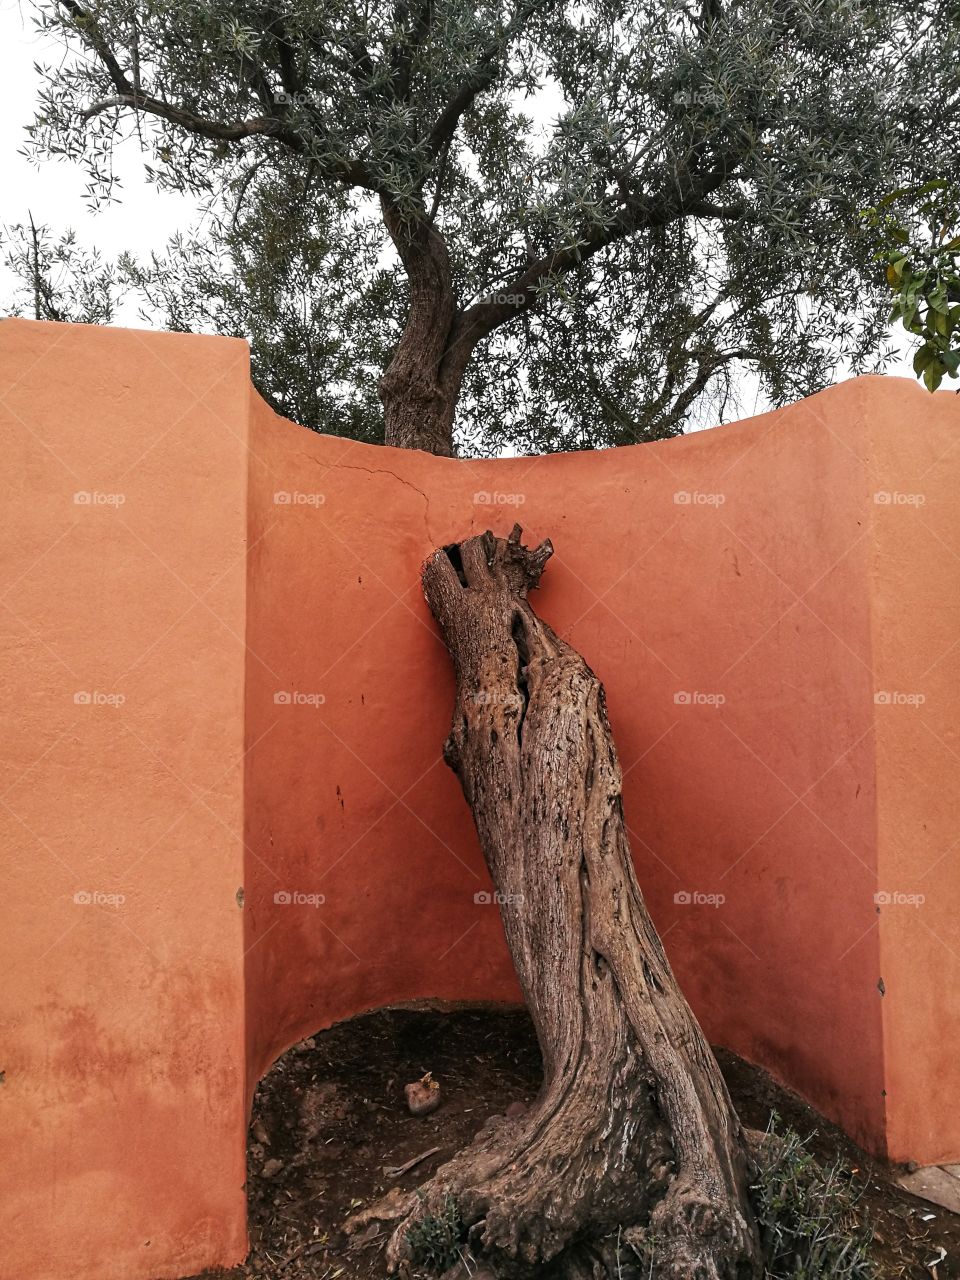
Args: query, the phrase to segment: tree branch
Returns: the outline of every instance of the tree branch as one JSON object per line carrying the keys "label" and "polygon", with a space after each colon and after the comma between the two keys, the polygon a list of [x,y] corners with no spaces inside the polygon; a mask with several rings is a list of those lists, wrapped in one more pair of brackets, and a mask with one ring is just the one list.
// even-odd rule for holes
{"label": "tree branch", "polygon": [[444,107],[433,126],[427,138],[427,148],[434,159],[450,141],[464,112],[471,106],[477,95],[494,83],[501,70],[499,60],[511,40],[537,11],[545,7],[551,0],[527,0],[518,9],[499,37],[482,50],[472,71]]}
{"label": "tree branch", "polygon": [[132,94],[137,91],[121,68],[99,26],[93,16],[74,0],[59,0],[60,4],[71,16],[79,33],[101,60],[118,94]]}
{"label": "tree branch", "polygon": [[[425,43],[433,17],[433,0],[419,0],[408,37],[397,45],[392,58],[393,93],[396,100],[405,102],[409,95],[411,79],[413,55]],[[408,14],[408,0],[397,0],[394,11],[395,21],[399,30]]]}
{"label": "tree branch", "polygon": [[[261,101],[274,107],[276,112],[237,121],[222,121],[209,118],[136,89],[121,67],[95,18],[74,0],[59,0],[60,4],[68,11],[80,36],[97,55],[117,90],[116,94],[90,104],[81,114],[87,120],[113,108],[128,109],[152,115],[182,128],[191,134],[213,140],[231,142],[250,137],[272,138],[298,154],[311,154],[310,140],[291,129],[282,112],[282,105],[276,102],[261,68],[255,67],[260,82],[255,86]],[[325,160],[319,167],[332,180],[378,192],[381,185],[363,162],[346,157],[333,157]]]}
{"label": "tree branch", "polygon": [[285,24],[283,12],[270,4],[267,8],[268,20],[265,28],[273,37],[281,83],[288,94],[297,95],[303,92],[303,83],[294,55],[294,47]]}
{"label": "tree branch", "polygon": [[610,207],[607,222],[585,230],[582,239],[553,249],[531,263],[503,289],[503,301],[476,303],[461,314],[456,340],[470,343],[470,349],[496,328],[518,315],[529,311],[535,303],[539,287],[550,277],[567,273],[608,246],[639,232],[665,226],[685,216],[745,216],[746,211],[737,206],[714,206],[705,199],[732,177],[745,152],[744,147],[731,147],[715,158],[710,168],[695,177],[688,166],[680,172],[674,192],[652,199],[644,195],[635,196],[621,188],[621,202]]}
{"label": "tree branch", "polygon": [[260,116],[234,122],[223,122],[200,116],[147,94],[130,92],[118,94],[92,103],[81,112],[82,118],[89,119],[112,108],[127,108],[153,115],[178,125],[190,132],[211,139],[233,141],[252,136],[273,136],[290,144],[295,141],[294,150],[304,150],[304,143],[290,132],[285,136],[285,124],[274,115]]}

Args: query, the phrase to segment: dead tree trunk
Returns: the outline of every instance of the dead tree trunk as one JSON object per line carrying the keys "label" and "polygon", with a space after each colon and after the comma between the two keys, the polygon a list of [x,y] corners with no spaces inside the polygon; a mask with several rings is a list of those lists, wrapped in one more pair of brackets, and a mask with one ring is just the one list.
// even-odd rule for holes
{"label": "dead tree trunk", "polygon": [[527,600],[553,550],[550,543],[526,550],[517,526],[506,541],[489,533],[437,551],[424,566],[422,586],[454,660],[457,684],[455,713],[443,754],[461,781],[500,900],[505,933],[541,1046],[545,1079],[537,1103],[526,1115],[487,1127],[424,1186],[390,1242],[391,1266],[403,1258],[410,1225],[455,1200],[471,1251],[495,1276],[723,1278],[741,1280],[760,1274],[758,1237],[746,1195],[746,1159],[741,1129],[713,1055],[674,978],[636,882],[621,806],[621,774],[605,709],[603,687],[580,656],[537,617]]}

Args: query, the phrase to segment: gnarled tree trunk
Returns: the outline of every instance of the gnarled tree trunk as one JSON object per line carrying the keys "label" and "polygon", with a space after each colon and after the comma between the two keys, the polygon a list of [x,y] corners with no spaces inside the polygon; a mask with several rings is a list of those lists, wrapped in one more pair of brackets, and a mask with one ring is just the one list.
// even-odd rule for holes
{"label": "gnarled tree trunk", "polygon": [[445,242],[427,218],[405,219],[385,196],[381,202],[385,223],[402,260],[409,282],[409,309],[404,331],[377,386],[384,411],[385,444],[397,447],[418,449],[444,456],[453,455],[453,423],[465,360],[447,358],[457,319],[449,256]]}
{"label": "gnarled tree trunk", "polygon": [[548,541],[533,551],[522,547],[517,526],[506,540],[489,533],[437,551],[424,566],[423,587],[453,657],[458,687],[453,725],[443,753],[462,783],[501,904],[505,933],[541,1046],[545,1081],[535,1106],[522,1117],[489,1125],[399,1209],[407,1211],[388,1247],[392,1267],[405,1255],[410,1225],[455,1201],[468,1235],[464,1246],[495,1276],[726,1278],[740,1280],[760,1275],[760,1244],[746,1195],[746,1159],[741,1129],[712,1053],[674,978],[636,882],[621,809],[621,776],[599,682],[579,654],[537,617],[527,599],[553,549]]}

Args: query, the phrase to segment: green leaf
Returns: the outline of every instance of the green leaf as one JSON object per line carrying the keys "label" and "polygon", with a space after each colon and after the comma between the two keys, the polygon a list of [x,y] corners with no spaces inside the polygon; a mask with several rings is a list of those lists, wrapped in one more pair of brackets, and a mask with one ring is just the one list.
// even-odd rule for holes
{"label": "green leaf", "polygon": [[928,298],[928,306],[938,312],[942,312],[945,316],[949,309],[945,291],[942,286],[931,292]]}
{"label": "green leaf", "polygon": [[937,390],[942,380],[945,371],[943,366],[939,360],[932,360],[925,368],[923,374],[923,381],[927,388],[931,393]]}
{"label": "green leaf", "polygon": [[916,375],[920,377],[935,355],[935,350],[930,346],[924,345],[915,354],[913,360],[913,368]]}

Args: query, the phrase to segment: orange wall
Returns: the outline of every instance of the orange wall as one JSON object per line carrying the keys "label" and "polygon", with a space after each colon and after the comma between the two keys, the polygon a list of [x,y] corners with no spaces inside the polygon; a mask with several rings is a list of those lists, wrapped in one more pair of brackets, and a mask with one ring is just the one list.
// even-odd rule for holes
{"label": "orange wall", "polygon": [[[242,1255],[244,1110],[259,1074],[300,1036],[366,1008],[413,998],[518,999],[495,908],[473,900],[489,884],[460,788],[439,758],[454,695],[451,668],[419,589],[419,564],[438,544],[519,519],[531,541],[550,536],[557,548],[535,603],[603,677],[625,776],[625,807],[641,884],[684,988],[711,1038],[766,1066],[871,1148],[920,1161],[960,1156],[960,1121],[949,1104],[960,1081],[955,813],[960,633],[957,398],[892,379],[860,379],[748,422],[658,445],[530,459],[458,462],[314,435],[276,417],[249,388],[245,347],[227,340],[7,322],[0,325],[0,398],[11,521],[3,552],[5,831],[15,893],[1,901],[1,1115],[13,1154],[0,1167],[0,1280],[137,1280],[180,1275]],[[75,690],[124,692],[122,705],[75,705]],[[82,889],[124,893],[122,905],[73,903]],[[123,505],[72,503],[79,491],[124,495]],[[879,893],[925,895],[922,905],[876,903]],[[924,704],[874,700],[889,691],[926,693]],[[875,502],[875,493],[926,494],[926,502]],[[722,904],[676,901],[680,893],[722,896]]]}
{"label": "orange wall", "polygon": [[883,983],[884,1073],[887,1147],[894,1158],[926,1163],[956,1161],[960,1150],[960,1128],[955,1103],[960,1094],[960,831],[958,825],[960,642],[960,434],[960,400],[950,393],[919,402],[912,396],[879,396],[869,424],[871,508],[871,583],[876,689],[883,699],[876,707],[878,803],[878,880],[883,898],[876,915]]}
{"label": "orange wall", "polygon": [[[625,809],[642,886],[684,988],[711,1037],[775,1071],[868,1145],[882,1145],[884,1106],[878,937],[857,942],[874,920],[877,839],[874,755],[864,418],[871,396],[922,396],[907,384],[855,382],[777,414],[669,443],[597,453],[482,462],[446,460],[303,434],[255,402],[251,441],[247,799],[250,1079],[300,1035],[361,1008],[418,996],[509,998],[516,990],[495,911],[472,898],[487,882],[466,805],[439,755],[452,707],[453,675],[418,586],[419,565],[437,544],[520,519],[531,542],[550,535],[556,547],[536,605],[580,650],[604,681],[625,775]],[[325,895],[323,906],[273,903],[277,889]],[[274,703],[277,689],[324,696],[322,705]],[[682,891],[724,896],[722,906],[674,903]],[[676,703],[683,693],[723,696],[722,705]]]}
{"label": "orange wall", "polygon": [[245,1254],[242,915],[234,895],[242,882],[242,786],[245,581],[244,566],[248,371],[245,345],[233,341],[7,321],[0,323],[0,414],[4,526],[0,564],[3,882],[0,904],[0,1132],[0,1279],[8,1280],[119,1280],[190,1275],[213,1260],[235,1261]]}

